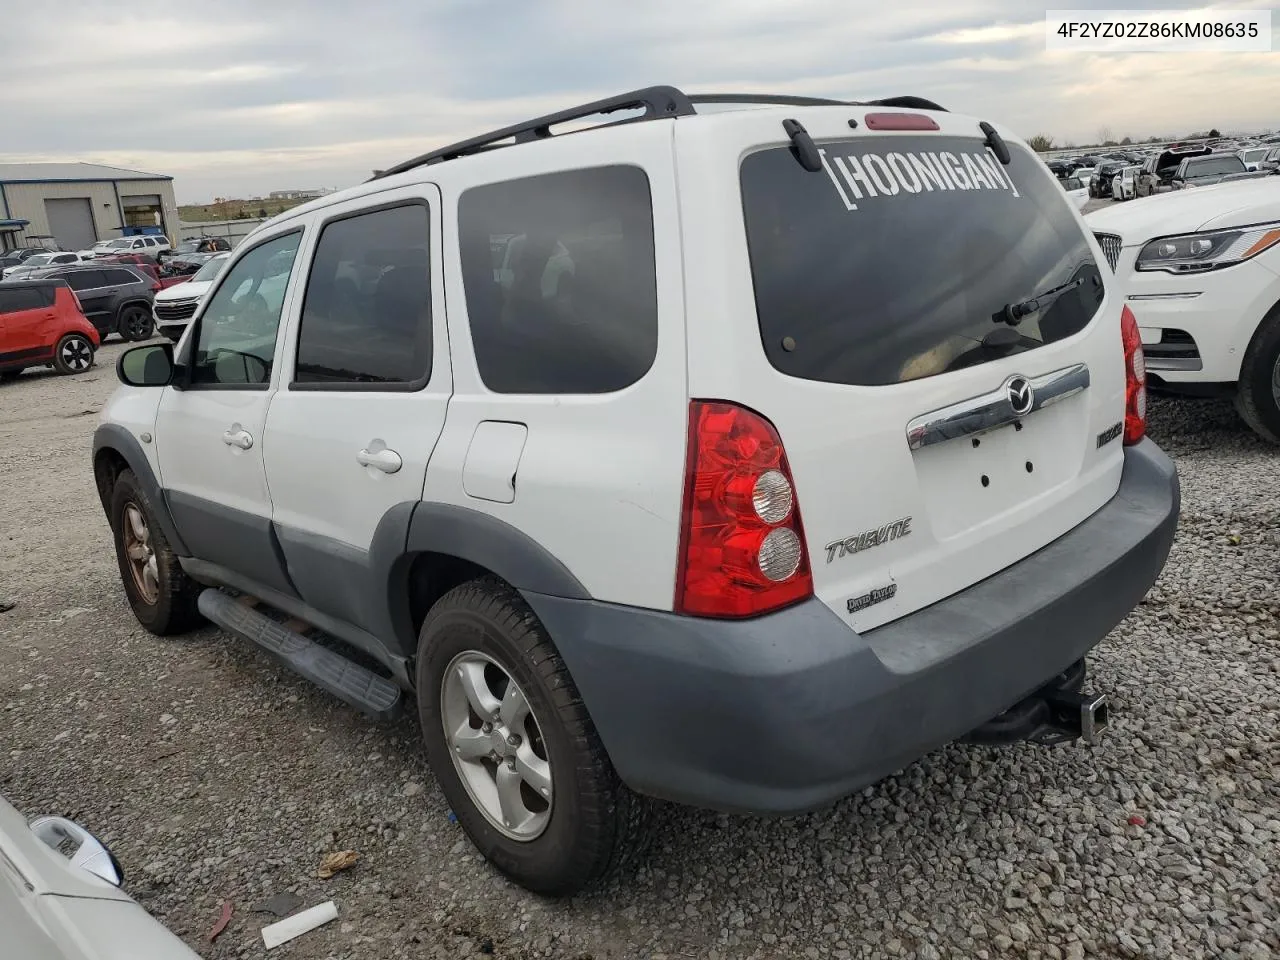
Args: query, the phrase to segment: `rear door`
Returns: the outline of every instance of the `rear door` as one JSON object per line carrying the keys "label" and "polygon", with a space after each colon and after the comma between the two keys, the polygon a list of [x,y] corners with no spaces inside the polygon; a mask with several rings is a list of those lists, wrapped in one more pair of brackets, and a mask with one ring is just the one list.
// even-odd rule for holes
{"label": "rear door", "polygon": [[310,606],[375,635],[387,633],[377,619],[379,587],[370,554],[385,515],[398,504],[416,504],[421,498],[427,465],[442,429],[452,388],[443,296],[438,193],[433,185],[419,185],[333,206],[317,224],[296,322],[288,329],[281,387],[271,403],[263,449],[274,520],[289,573],[301,596]]}
{"label": "rear door", "polygon": [[[1012,163],[1004,167],[984,145],[976,120],[933,113],[940,130],[874,133],[880,121],[857,108],[819,108],[710,118],[714,123],[688,124],[688,150],[678,127],[687,258],[704,266],[688,290],[691,395],[732,399],[758,410],[777,426],[793,469],[817,595],[857,630],[871,628],[949,596],[1037,550],[1094,513],[1117,490],[1123,458],[1111,430],[1123,421],[1124,391],[1118,298],[1108,300],[1099,251],[1050,173],[1025,146],[1011,142]],[[822,168],[814,173],[802,167],[782,132],[782,116],[799,118],[821,147]],[[1032,310],[1028,300],[1069,284]],[[1010,307],[1027,311],[1012,324]]]}

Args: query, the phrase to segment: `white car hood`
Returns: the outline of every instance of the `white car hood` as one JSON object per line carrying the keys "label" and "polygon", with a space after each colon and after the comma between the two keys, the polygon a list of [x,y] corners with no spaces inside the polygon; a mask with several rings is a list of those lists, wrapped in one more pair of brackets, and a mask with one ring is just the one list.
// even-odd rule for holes
{"label": "white car hood", "polygon": [[1111,206],[1088,214],[1084,219],[1092,230],[1120,235],[1125,246],[1139,245],[1155,237],[1280,220],[1280,176],[1225,183],[1160,194],[1129,203]]}
{"label": "white car hood", "polygon": [[188,281],[167,288],[156,294],[155,301],[161,303],[178,300],[184,300],[202,297],[211,286],[213,281]]}

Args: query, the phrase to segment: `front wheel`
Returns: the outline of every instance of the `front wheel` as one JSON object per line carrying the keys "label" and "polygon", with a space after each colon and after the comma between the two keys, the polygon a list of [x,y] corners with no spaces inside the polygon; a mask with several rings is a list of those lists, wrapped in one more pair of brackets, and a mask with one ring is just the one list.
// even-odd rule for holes
{"label": "front wheel", "polygon": [[132,470],[125,470],[116,479],[111,498],[110,520],[122,583],[128,600],[138,621],[153,634],[164,636],[184,632],[200,624],[202,619],[196,608],[200,587],[186,575],[155,518],[154,508]]}
{"label": "front wheel", "polygon": [[566,667],[538,619],[519,594],[502,581],[486,577],[455,588],[432,607],[421,627],[416,681],[420,717],[429,764],[460,824],[484,857],[515,882],[538,894],[570,896],[600,879],[640,848],[649,806],[625,787],[617,776]]}
{"label": "front wheel", "polygon": [[56,345],[53,363],[54,368],[59,374],[66,375],[86,372],[93,365],[95,349],[91,341],[84,334],[72,333],[62,337]]}
{"label": "front wheel", "polygon": [[1236,407],[1243,420],[1257,434],[1271,443],[1280,444],[1280,304],[1277,304],[1264,318],[1247,350],[1242,364],[1237,387]]}
{"label": "front wheel", "polygon": [[118,323],[117,328],[123,339],[132,342],[148,339],[152,335],[154,326],[152,318],[147,310],[140,306],[128,306],[121,312]]}

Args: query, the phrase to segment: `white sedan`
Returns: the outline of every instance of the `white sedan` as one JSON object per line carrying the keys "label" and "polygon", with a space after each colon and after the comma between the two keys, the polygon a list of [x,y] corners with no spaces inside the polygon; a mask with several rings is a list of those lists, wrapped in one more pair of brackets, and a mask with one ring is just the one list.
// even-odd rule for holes
{"label": "white sedan", "polygon": [[1137,317],[1144,347],[1148,384],[1155,389],[1201,396],[1233,396],[1244,421],[1264,439],[1280,444],[1280,177],[1270,176],[1157,195],[1139,204],[1115,204],[1085,217],[1107,256],[1128,305]]}
{"label": "white sedan", "polygon": [[51,816],[27,822],[13,807],[0,798],[0,955],[18,960],[200,960],[197,956],[120,889],[122,877],[119,865],[103,845],[74,822]]}

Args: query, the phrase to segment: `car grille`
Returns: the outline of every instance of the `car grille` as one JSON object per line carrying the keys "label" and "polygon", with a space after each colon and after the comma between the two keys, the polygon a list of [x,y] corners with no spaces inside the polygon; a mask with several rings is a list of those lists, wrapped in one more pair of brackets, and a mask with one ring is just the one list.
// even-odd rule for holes
{"label": "car grille", "polygon": [[154,312],[156,320],[162,322],[172,322],[188,320],[194,315],[200,298],[189,298],[181,300],[158,301],[154,302]]}
{"label": "car grille", "polygon": [[1113,272],[1116,270],[1121,250],[1121,238],[1117,235],[1106,233],[1095,233],[1095,238],[1101,247],[1109,265]]}

